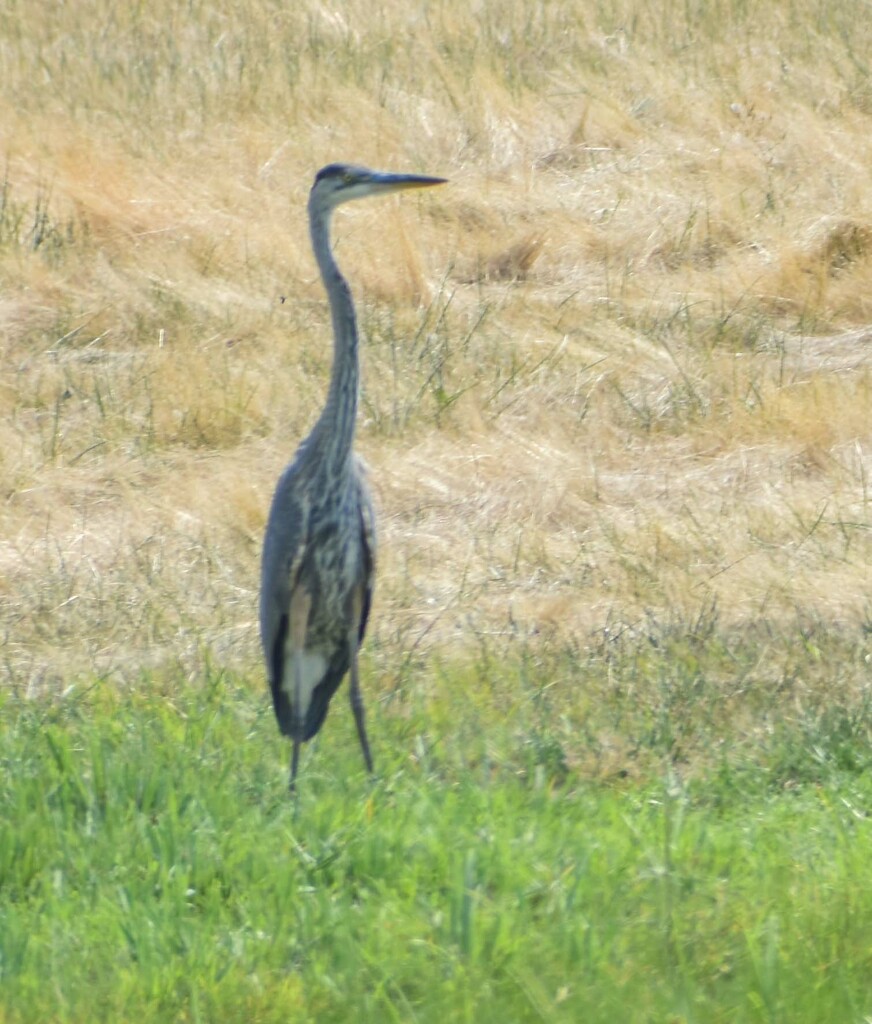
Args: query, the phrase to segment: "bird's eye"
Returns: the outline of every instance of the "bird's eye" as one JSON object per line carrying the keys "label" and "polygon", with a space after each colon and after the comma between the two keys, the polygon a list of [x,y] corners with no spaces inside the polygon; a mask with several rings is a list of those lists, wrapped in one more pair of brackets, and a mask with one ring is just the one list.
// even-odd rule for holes
{"label": "bird's eye", "polygon": [[349,173],[345,173],[343,176],[343,184],[349,185],[353,183],[353,176]]}

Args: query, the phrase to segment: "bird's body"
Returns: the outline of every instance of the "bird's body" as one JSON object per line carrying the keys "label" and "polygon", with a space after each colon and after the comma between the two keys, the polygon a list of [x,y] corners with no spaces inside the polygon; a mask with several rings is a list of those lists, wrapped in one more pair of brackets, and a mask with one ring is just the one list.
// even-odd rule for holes
{"label": "bird's body", "polygon": [[[276,526],[268,531],[264,551],[262,595],[270,595],[272,608],[262,607],[262,617],[274,642],[265,652],[276,715],[282,733],[293,738],[293,709],[294,705],[292,652],[288,642],[289,618],[285,613],[275,622],[275,612],[291,605],[291,573],[284,571],[282,553],[296,549],[299,578],[304,580],[311,600],[302,655],[302,705],[305,725],[302,740],[311,739],[322,725],[329,701],[349,669],[351,653],[352,612],[355,590],[364,596],[357,628],[358,643],[363,640],[372,590],[376,552],[373,509],[360,462],[354,457],[338,508],[323,498],[338,496],[311,469],[316,467],[303,449],[278,481],[270,521]],[[311,501],[299,502],[299,493],[312,494]]]}
{"label": "bird's body", "polygon": [[376,555],[375,519],[362,465],[353,451],[359,384],[358,340],[355,313],[350,291],[332,255],[329,242],[329,217],[335,206],[350,199],[402,189],[439,184],[444,179],[383,174],[345,165],[328,165],[317,174],[309,199],[309,220],[313,248],[330,302],[334,336],[334,359],[327,401],[318,421],[277,483],[269,516],[263,550],[260,607],[261,636],[276,716],[282,733],[292,738],[291,789],[295,784],[300,744],[312,738],[322,726],[330,701],[347,672],[351,673],[351,702],[367,769],[373,771],[358,677],[358,651],[366,629],[372,595]]}

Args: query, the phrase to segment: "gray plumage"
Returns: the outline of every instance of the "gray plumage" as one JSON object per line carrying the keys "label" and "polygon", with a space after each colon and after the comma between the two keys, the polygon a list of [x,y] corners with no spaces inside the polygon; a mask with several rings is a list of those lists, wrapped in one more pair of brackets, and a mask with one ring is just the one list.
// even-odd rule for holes
{"label": "gray plumage", "polygon": [[445,179],[374,172],[360,167],[335,164],[323,168],[315,178],[308,205],[311,242],[330,304],[334,341],[333,365],[327,400],[319,419],[278,481],[269,515],[263,549],[260,606],[261,637],[276,718],[282,733],[292,739],[290,787],[295,788],[300,744],[312,738],[322,726],[331,699],[346,674],[350,672],[350,700],[367,769],[372,774],[372,760],[367,737],[358,674],[358,652],[365,633],[370,608],[376,561],[375,517],[362,466],[353,451],[359,386],[358,339],[355,312],[350,290],[333,257],[329,237],[330,216],[337,205],[356,198],[439,184]]}

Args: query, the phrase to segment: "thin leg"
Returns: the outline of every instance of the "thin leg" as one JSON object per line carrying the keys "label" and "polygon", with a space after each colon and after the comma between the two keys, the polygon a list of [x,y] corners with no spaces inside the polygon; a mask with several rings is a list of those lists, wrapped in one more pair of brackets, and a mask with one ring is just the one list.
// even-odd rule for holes
{"label": "thin leg", "polygon": [[362,611],[362,594],[357,590],[353,600],[352,629],[349,636],[350,656],[350,701],[365,762],[369,774],[373,775],[373,764],[365,727],[365,712],[360,687],[358,662],[359,640],[359,624]]}
{"label": "thin leg", "polygon": [[295,728],[294,734],[292,738],[292,752],[290,776],[289,789],[293,795],[296,791],[296,778],[298,769],[300,742],[299,735],[299,731]]}
{"label": "thin leg", "polygon": [[289,610],[289,636],[292,652],[294,695],[292,705],[292,718],[293,726],[291,767],[289,788],[293,794],[296,789],[296,781],[299,759],[299,752],[304,730],[304,710],[302,706],[302,660],[312,596],[300,585],[292,593]]}

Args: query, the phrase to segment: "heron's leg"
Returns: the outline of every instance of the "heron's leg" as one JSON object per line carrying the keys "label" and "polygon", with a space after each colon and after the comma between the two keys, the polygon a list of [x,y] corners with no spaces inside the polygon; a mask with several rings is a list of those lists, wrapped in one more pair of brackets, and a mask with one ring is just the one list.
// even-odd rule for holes
{"label": "heron's leg", "polygon": [[358,661],[360,620],[363,606],[363,595],[359,588],[354,591],[352,602],[352,627],[349,634],[350,662],[350,701],[368,773],[373,775],[373,764],[365,727],[365,712],[360,687]]}
{"label": "heron's leg", "polygon": [[292,745],[292,757],[290,775],[290,791],[294,792],[299,759],[299,752],[304,730],[304,710],[302,706],[302,659],[311,604],[311,596],[301,584],[292,593],[289,608],[289,640],[291,645],[293,670]]}

